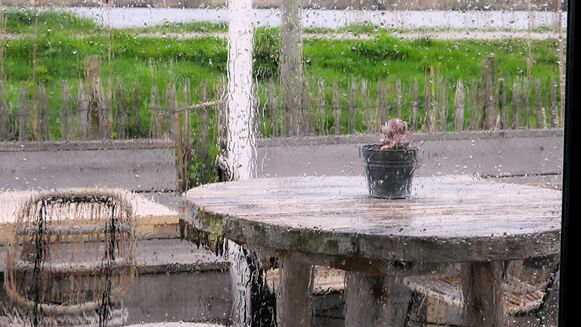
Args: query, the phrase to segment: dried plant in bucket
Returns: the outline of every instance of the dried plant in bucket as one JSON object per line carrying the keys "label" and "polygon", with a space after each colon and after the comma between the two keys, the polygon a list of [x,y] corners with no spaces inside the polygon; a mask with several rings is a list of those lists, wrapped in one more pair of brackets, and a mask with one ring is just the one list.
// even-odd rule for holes
{"label": "dried plant in bucket", "polygon": [[368,188],[370,196],[389,199],[398,199],[410,197],[413,173],[417,165],[417,149],[410,143],[408,130],[406,122],[397,118],[393,118],[385,123],[381,128],[384,137],[381,144],[370,144],[362,146],[360,150],[361,157],[364,161],[366,177],[368,182]]}
{"label": "dried plant in bucket", "polygon": [[52,325],[67,326],[91,325],[108,326],[120,325],[124,323],[125,316],[119,307],[120,298],[131,285],[136,276],[135,253],[135,230],[131,205],[125,198],[122,192],[96,189],[75,190],[43,193],[34,196],[20,209],[14,228],[14,238],[7,255],[7,271],[4,282],[5,289],[9,299],[22,314],[20,318],[25,325],[40,326]]}

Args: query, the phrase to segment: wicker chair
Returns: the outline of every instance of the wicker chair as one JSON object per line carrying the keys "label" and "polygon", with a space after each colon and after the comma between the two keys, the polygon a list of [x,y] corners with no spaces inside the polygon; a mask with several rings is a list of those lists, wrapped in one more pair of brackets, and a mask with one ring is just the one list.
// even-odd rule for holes
{"label": "wicker chair", "polygon": [[135,254],[135,234],[131,204],[123,197],[122,192],[96,189],[78,189],[64,191],[42,193],[34,196],[20,209],[14,229],[14,238],[7,255],[7,268],[4,284],[7,295],[13,304],[4,315],[12,318],[9,325],[25,325],[27,321],[35,325],[74,326],[96,326],[107,320],[107,326],[119,326],[125,323],[127,315],[120,305],[120,298],[130,286],[136,275]]}
{"label": "wicker chair", "polygon": [[[450,274],[422,275],[410,276],[403,279],[404,284],[413,292],[407,315],[407,326],[463,326],[463,305],[461,285],[461,276],[459,272]],[[548,297],[548,293],[552,288],[555,282],[555,277],[559,274],[557,265],[545,283],[533,285],[511,276],[507,276],[503,283],[504,307],[507,314],[513,317],[531,315],[536,313],[544,307]]]}

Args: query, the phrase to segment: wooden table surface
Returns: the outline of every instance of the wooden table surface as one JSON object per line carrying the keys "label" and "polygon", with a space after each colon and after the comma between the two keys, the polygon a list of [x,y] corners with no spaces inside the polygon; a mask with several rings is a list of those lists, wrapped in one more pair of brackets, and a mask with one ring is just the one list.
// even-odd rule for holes
{"label": "wooden table surface", "polygon": [[561,192],[553,190],[521,185],[497,183],[465,176],[422,178],[414,178],[411,198],[403,200],[389,200],[369,198],[364,177],[329,177],[312,177],[271,178],[206,185],[187,191],[184,218],[200,229],[219,235],[250,247],[274,252],[279,256],[282,269],[281,285],[278,295],[278,318],[280,326],[309,325],[311,311],[308,299],[311,265],[324,265],[347,270],[346,303],[346,326],[381,325],[397,321],[397,306],[406,307],[408,302],[398,303],[392,299],[398,291],[403,273],[391,271],[390,262],[429,262],[442,263],[465,262],[462,275],[466,326],[501,326],[506,321],[502,298],[503,261],[550,255],[559,253],[561,217]]}
{"label": "wooden table surface", "polygon": [[190,190],[185,197],[191,214],[187,217],[194,225],[236,241],[269,248],[335,255],[363,257],[377,259],[443,262],[482,261],[493,259],[516,259],[557,253],[559,249],[561,206],[561,192],[553,190],[514,184],[505,184],[458,176],[435,178],[415,178],[411,197],[406,200],[389,200],[369,198],[364,177],[329,177],[273,178],[226,183],[210,184]]}

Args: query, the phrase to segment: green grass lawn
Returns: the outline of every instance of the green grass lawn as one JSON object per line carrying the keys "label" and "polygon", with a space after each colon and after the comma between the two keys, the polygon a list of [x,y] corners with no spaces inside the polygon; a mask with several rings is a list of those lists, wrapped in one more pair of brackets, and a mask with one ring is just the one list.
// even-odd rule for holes
{"label": "green grass lawn", "polygon": [[[179,24],[168,24],[138,29],[105,30],[91,20],[58,11],[42,11],[35,17],[31,10],[6,10],[2,23],[3,31],[11,33],[24,33],[20,38],[3,41],[3,55],[4,79],[8,81],[25,81],[31,79],[33,43],[36,43],[38,78],[47,80],[74,79],[82,77],[82,59],[88,55],[100,55],[107,61],[110,47],[112,56],[111,69],[102,73],[129,79],[135,77],[143,81],[146,76],[142,75],[152,65],[162,68],[156,77],[162,85],[171,76],[178,80],[185,78],[205,79],[224,74],[227,54],[227,44],[224,39],[212,38],[181,39],[140,37],[139,33],[152,32],[226,32],[224,24],[191,23]],[[406,80],[423,77],[430,66],[439,66],[442,73],[449,79],[470,79],[479,77],[481,60],[488,55],[495,55],[498,75],[509,79],[526,74],[527,41],[517,39],[509,39],[494,41],[470,41],[464,40],[442,41],[425,38],[414,40],[399,40],[369,25],[357,25],[343,28],[338,32],[351,31],[370,33],[374,38],[370,40],[332,40],[304,39],[304,67],[307,75],[326,80],[354,77],[372,79],[399,79]],[[255,66],[260,79],[267,79],[276,75],[279,45],[277,28],[261,28],[256,31]],[[557,78],[556,40],[532,41],[533,65],[532,76],[544,80]]]}

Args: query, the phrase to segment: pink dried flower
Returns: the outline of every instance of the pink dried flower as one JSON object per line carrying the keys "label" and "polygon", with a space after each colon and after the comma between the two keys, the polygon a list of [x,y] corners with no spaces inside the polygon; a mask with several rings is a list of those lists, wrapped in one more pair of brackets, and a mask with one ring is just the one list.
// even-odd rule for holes
{"label": "pink dried flower", "polygon": [[392,118],[381,127],[381,130],[384,135],[383,144],[380,150],[405,149],[409,146],[407,123],[399,118]]}

